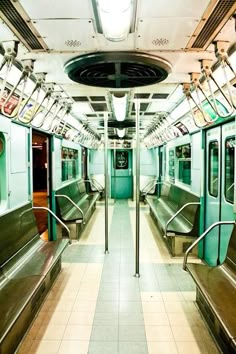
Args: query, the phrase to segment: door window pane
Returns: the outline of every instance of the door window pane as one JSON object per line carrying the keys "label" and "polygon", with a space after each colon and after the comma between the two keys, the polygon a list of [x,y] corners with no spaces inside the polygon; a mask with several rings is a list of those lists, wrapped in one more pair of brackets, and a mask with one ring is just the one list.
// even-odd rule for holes
{"label": "door window pane", "polygon": [[234,174],[235,168],[234,170],[235,152],[235,137],[227,138],[225,142],[225,188],[224,190],[225,198],[228,202],[233,203],[234,197]]}
{"label": "door window pane", "polygon": [[62,161],[61,159],[62,165],[62,181],[66,181],[75,178],[78,174],[78,151],[76,150],[63,147],[62,148]]}
{"label": "door window pane", "polygon": [[186,145],[177,146],[175,149],[175,153],[178,163],[178,180],[183,183],[189,185],[191,185],[191,148],[190,144],[184,144]]}
{"label": "door window pane", "polygon": [[116,162],[115,169],[128,169],[128,151],[116,151],[116,155],[115,162]]}
{"label": "door window pane", "polygon": [[7,191],[7,187],[6,180],[7,182],[6,173],[6,163],[5,144],[5,139],[3,133],[0,132],[0,207],[4,200],[6,200]]}
{"label": "door window pane", "polygon": [[209,194],[215,197],[219,196],[218,195],[218,183],[219,163],[219,146],[217,141],[211,141],[209,145],[209,164],[208,169],[209,167],[208,176],[209,174],[208,184],[208,188]]}

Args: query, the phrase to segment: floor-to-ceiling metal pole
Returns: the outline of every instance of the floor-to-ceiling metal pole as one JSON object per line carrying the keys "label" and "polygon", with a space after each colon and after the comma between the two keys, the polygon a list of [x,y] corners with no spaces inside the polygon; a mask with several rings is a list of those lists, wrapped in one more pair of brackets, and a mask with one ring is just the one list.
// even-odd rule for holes
{"label": "floor-to-ceiling metal pole", "polygon": [[115,188],[113,188],[114,204],[116,200],[116,142],[114,148],[113,153],[113,165],[114,177],[113,175],[114,180],[113,187]]}
{"label": "floor-to-ceiling metal pole", "polygon": [[135,275],[136,277],[140,277],[139,267],[140,259],[140,207],[140,142],[139,127],[140,123],[139,110],[139,102],[137,101],[135,102],[136,112],[136,250],[135,271]]}
{"label": "floor-to-ceiling metal pole", "polygon": [[104,113],[104,164],[105,184],[105,253],[109,253],[108,246],[108,192],[109,194],[108,187],[108,142],[108,113]]}

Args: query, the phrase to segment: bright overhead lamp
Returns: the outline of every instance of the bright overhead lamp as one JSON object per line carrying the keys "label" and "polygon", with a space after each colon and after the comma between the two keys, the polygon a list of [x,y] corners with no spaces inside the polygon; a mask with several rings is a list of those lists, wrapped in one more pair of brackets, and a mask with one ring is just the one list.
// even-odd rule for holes
{"label": "bright overhead lamp", "polygon": [[113,107],[116,120],[119,121],[124,121],[126,117],[127,105],[127,94],[126,94],[122,96],[115,96],[113,93],[112,95]]}
{"label": "bright overhead lamp", "polygon": [[97,6],[101,24],[104,36],[109,40],[114,42],[123,40],[127,37],[130,30],[133,10],[132,7],[132,0],[97,0]]}
{"label": "bright overhead lamp", "polygon": [[123,138],[125,135],[125,128],[121,129],[117,129],[117,134],[119,138]]}

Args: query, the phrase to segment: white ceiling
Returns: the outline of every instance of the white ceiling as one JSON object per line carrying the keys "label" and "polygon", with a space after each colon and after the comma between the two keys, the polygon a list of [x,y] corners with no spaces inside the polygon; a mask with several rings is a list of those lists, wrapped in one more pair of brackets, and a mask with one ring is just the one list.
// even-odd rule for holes
{"label": "white ceiling", "polygon": [[[30,20],[32,25],[43,39],[49,50],[45,52],[31,52],[21,44],[19,48],[19,59],[31,58],[35,60],[34,67],[34,72],[47,72],[46,81],[56,83],[62,87],[69,96],[105,96],[107,102],[110,89],[88,87],[74,83],[68,78],[63,69],[65,62],[72,58],[89,52],[104,51],[138,51],[150,53],[168,60],[172,66],[172,72],[163,83],[130,90],[131,100],[135,93],[174,93],[179,84],[190,81],[189,72],[200,72],[199,59],[211,58],[216,61],[212,45],[205,51],[186,51],[186,46],[202,18],[206,9],[217,0],[137,0],[137,9],[135,27],[135,32],[130,34],[125,41],[116,43],[106,40],[102,34],[97,33],[95,16],[93,12],[92,1],[88,0],[50,0],[50,6],[48,0],[35,1],[29,0],[20,0],[19,3]],[[147,111],[161,111],[165,110],[169,111],[171,107],[175,106],[180,97],[181,89],[178,91],[177,100],[172,98],[152,101],[151,95],[148,100],[150,104]],[[219,39],[229,41],[229,46],[236,41],[235,30],[235,21],[231,19],[218,35]],[[7,27],[4,23],[0,22],[0,42],[17,38]],[[75,103],[74,113],[85,110],[86,104]]]}

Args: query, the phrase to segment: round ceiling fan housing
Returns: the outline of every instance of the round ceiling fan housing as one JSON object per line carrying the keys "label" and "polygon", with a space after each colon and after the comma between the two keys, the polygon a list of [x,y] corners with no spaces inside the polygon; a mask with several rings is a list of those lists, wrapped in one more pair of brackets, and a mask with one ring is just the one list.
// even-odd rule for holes
{"label": "round ceiling fan housing", "polygon": [[111,88],[117,89],[130,88],[155,84],[165,80],[171,71],[171,64],[164,59],[151,55],[143,53],[123,52],[99,52],[82,55],[71,59],[65,63],[64,68],[70,79],[78,83],[91,86]]}

